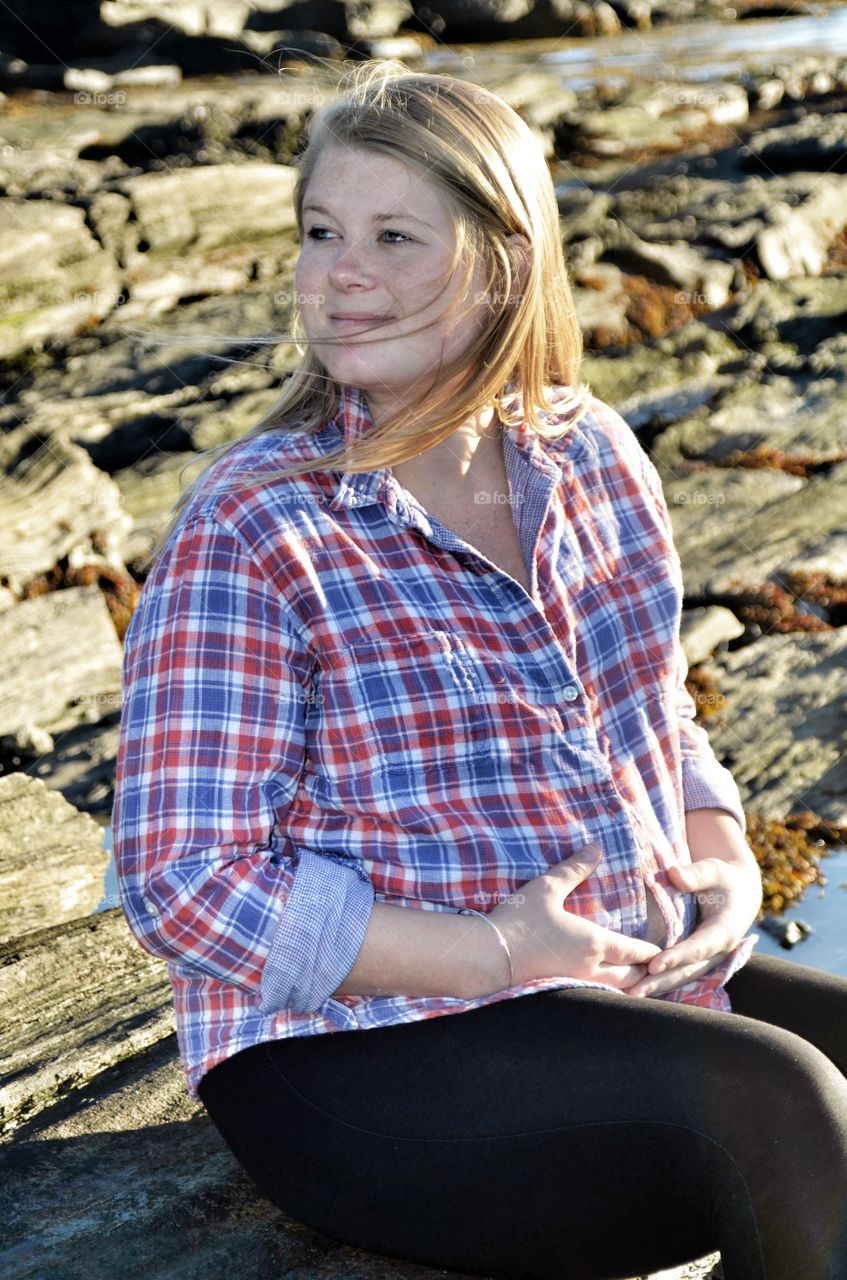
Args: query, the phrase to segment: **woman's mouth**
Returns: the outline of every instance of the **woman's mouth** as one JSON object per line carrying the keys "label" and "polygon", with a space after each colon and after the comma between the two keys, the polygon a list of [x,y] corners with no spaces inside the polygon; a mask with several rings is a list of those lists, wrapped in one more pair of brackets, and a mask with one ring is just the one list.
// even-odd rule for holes
{"label": "woman's mouth", "polygon": [[341,328],[353,325],[357,326],[370,325],[390,320],[391,317],[379,315],[351,313],[330,314],[329,318],[333,325]]}

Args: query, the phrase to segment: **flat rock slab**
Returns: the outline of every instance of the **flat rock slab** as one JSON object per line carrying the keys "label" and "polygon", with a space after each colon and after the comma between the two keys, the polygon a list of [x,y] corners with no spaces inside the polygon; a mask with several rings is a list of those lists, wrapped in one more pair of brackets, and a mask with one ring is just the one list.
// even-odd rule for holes
{"label": "flat rock slab", "polygon": [[47,201],[23,201],[6,198],[0,208],[0,302],[3,318],[0,327],[0,358],[9,359],[53,339],[70,337],[85,325],[103,318],[114,306],[120,293],[118,269],[113,256],[102,248],[86,224],[84,209]]}
{"label": "flat rock slab", "polygon": [[776,471],[732,469],[699,471],[665,480],[665,494],[670,508],[688,595],[739,594],[769,581],[785,582],[793,571],[820,572],[839,582],[847,577],[847,529],[844,522],[847,509],[847,462],[842,462],[828,472],[806,480]]}
{"label": "flat rock slab", "polygon": [[109,855],[102,849],[102,832],[98,824],[40,781],[21,772],[0,777],[0,942],[91,914],[99,903]]}
{"label": "flat rock slab", "polygon": [[4,681],[0,699],[0,743],[5,746],[47,752],[55,747],[53,735],[79,724],[96,722],[120,706],[122,647],[100,588],[93,585],[54,591],[21,602],[0,613],[0,650],[4,655]]}
{"label": "flat rock slab", "polygon": [[0,1037],[12,1050],[5,1054],[4,1075],[0,1090],[0,1133],[12,1132],[20,1124],[122,1060],[129,1058],[174,1032],[172,993],[165,963],[142,949],[130,932],[122,910],[118,907],[48,929],[38,930],[0,945]]}
{"label": "flat rock slab", "polygon": [[705,668],[716,676],[718,687],[728,700],[721,714],[708,720],[709,739],[714,750],[736,779],[744,806],[779,820],[792,811],[808,809],[839,825],[847,821],[847,722],[843,713],[847,694],[847,632],[842,628],[827,633],[766,635],[742,649],[722,654]]}
{"label": "flat rock slab", "polygon": [[[87,452],[64,436],[60,428],[32,454],[28,452],[34,438],[31,425],[21,426],[0,437],[0,474],[5,473],[0,491],[0,574],[13,592],[66,558],[69,568],[95,563],[107,563],[120,570],[124,569],[118,550],[133,522],[121,508],[121,494],[111,478],[94,466]],[[59,422],[67,421],[68,405],[61,406]]]}

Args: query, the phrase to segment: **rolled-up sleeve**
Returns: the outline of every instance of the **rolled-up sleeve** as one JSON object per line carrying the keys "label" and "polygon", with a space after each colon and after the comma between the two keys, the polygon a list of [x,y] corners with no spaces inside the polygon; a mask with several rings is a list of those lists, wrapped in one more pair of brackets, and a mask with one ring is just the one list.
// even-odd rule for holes
{"label": "rolled-up sleeve", "polygon": [[125,639],[122,709],[112,824],[115,862],[123,908],[131,931],[148,952],[249,992],[262,1014],[285,1008],[298,1012],[316,1012],[349,973],[364,939],[374,899],[373,886],[359,861],[337,851],[296,848],[278,826],[294,796],[304,764],[305,708],[311,677],[308,644],[275,585],[268,582],[236,531],[207,513],[189,517],[173,534],[145,584]]}

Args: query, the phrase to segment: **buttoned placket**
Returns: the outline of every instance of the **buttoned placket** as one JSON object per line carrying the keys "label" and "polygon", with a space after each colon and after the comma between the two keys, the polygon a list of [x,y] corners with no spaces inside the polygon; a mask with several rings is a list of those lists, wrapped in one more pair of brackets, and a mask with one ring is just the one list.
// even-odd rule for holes
{"label": "buttoned placket", "polygon": [[[546,456],[537,438],[522,428],[515,432],[504,430],[504,455],[510,492],[510,509],[518,509],[517,529],[525,562],[530,568],[531,595],[514,578],[426,511],[419,501],[402,486],[388,467],[365,473],[343,472],[330,508],[358,507],[378,503],[395,526],[415,529],[432,544],[459,557],[464,565],[483,580],[485,587],[507,596],[510,607],[517,605],[534,630],[541,630],[559,664],[558,672],[536,669],[539,677],[562,704],[569,731],[580,733],[582,749],[590,753],[596,769],[595,782],[598,810],[613,820],[625,817],[623,801],[614,782],[609,760],[600,748],[595,723],[588,710],[588,695],[546,616],[538,587],[536,552],[555,489],[574,475],[574,462],[566,457],[560,464]],[[576,455],[592,451],[582,433],[574,432]]]}

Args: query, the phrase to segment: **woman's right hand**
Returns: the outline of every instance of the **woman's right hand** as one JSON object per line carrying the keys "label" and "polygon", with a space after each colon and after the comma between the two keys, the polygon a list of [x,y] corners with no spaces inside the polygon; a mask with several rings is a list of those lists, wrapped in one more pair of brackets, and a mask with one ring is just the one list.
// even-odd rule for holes
{"label": "woman's right hand", "polygon": [[576,886],[595,870],[602,857],[602,848],[593,841],[577,853],[521,886],[520,892],[501,902],[488,914],[508,943],[512,961],[513,986],[535,978],[563,976],[601,982],[620,989],[632,986],[646,974],[648,962],[662,950],[658,945],[621,934],[567,911],[566,899]]}

